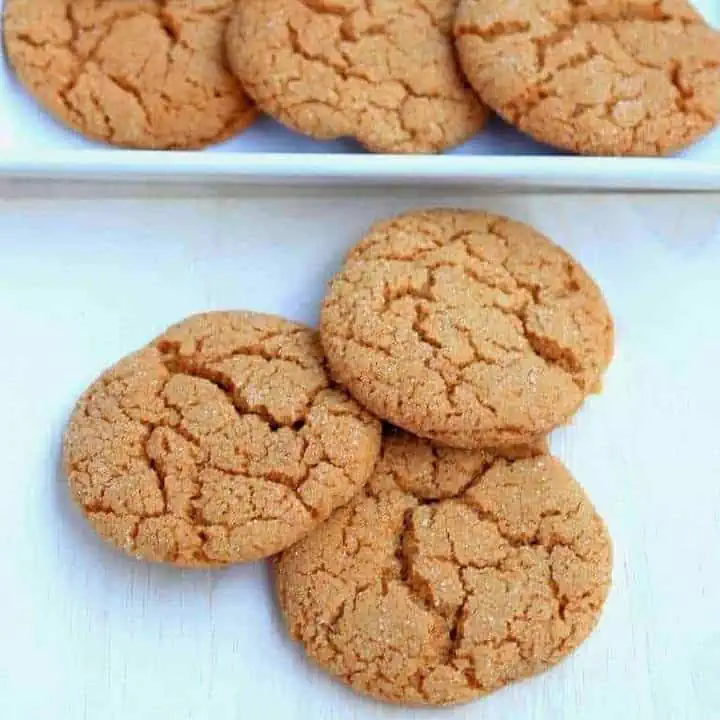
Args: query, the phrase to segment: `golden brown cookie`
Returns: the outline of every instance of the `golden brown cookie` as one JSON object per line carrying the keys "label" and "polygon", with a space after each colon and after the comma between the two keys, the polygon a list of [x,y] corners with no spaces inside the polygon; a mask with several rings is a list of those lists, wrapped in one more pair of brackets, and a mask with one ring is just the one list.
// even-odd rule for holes
{"label": "golden brown cookie", "polygon": [[309,328],[272,316],[242,311],[196,315],[174,326],[150,344],[104,373],[80,399],[65,434],[64,461],[72,495],[99,534],[135,557],[193,567],[247,561],[272,555],[299,539],[360,490],[372,472],[380,449],[380,424],[343,393],[333,388],[326,373],[317,334]]}
{"label": "golden brown cookie", "polygon": [[467,85],[457,65],[452,42],[452,22],[457,0],[404,0],[369,4],[360,0],[244,0],[238,4],[228,29],[228,55],[232,68],[260,108],[294,130],[319,139],[353,137],[369,149],[378,152],[435,152],[463,143],[483,126],[487,114]]}
{"label": "golden brown cookie", "polygon": [[482,212],[443,209],[413,212],[376,224],[349,255],[326,296],[321,313],[321,337],[332,374],[361,404],[380,417],[411,432],[453,447],[479,448],[523,442],[546,433],[569,419],[589,392],[597,388],[601,374],[612,356],[613,323],[599,289],[574,259],[535,230],[523,224]]}
{"label": "golden brown cookie", "polygon": [[466,75],[482,99],[510,123],[543,142],[578,153],[601,155],[663,155],[683,148],[710,131],[720,119],[720,35],[708,26],[694,8],[684,0],[460,0],[455,26],[457,50]]}
{"label": "golden brown cookie", "polygon": [[256,118],[256,110],[226,65],[223,36],[234,0],[4,0],[4,36],[7,56],[24,87],[54,116],[83,135],[115,145],[150,149],[195,148],[223,140],[246,128]]}
{"label": "golden brown cookie", "polygon": [[543,671],[577,647],[594,628],[609,588],[611,571],[611,544],[605,526],[583,491],[558,461],[546,455],[517,460],[500,459],[483,452],[440,449],[406,434],[386,437],[380,464],[363,492],[307,537],[282,554],[275,568],[280,604],[290,632],[318,664],[359,691],[393,702],[440,704],[467,701],[513,681]]}

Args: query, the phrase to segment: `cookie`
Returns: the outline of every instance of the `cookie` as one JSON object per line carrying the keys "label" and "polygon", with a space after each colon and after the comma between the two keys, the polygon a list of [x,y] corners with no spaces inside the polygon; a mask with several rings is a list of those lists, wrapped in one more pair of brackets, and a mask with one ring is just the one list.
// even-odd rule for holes
{"label": "cookie", "polygon": [[251,125],[257,111],[227,67],[224,52],[224,33],[234,0],[4,0],[4,33],[6,53],[21,83],[56,118],[87,137],[121,146],[151,149],[194,149],[223,140]]}
{"label": "cookie", "polygon": [[558,461],[547,455],[516,460],[494,457],[485,452],[441,449],[406,434],[385,438],[381,462],[362,494],[331,516],[330,520],[280,556],[276,566],[277,593],[289,631],[318,665],[359,691],[388,701],[436,705],[466,701],[548,668],[576,648],[594,629],[611,581],[611,549],[607,529],[581,488]]}
{"label": "cookie", "polygon": [[242,311],[196,315],[174,326],[150,344],[104,373],[78,401],[64,439],[64,463],[72,495],[99,535],[137,558],[186,566],[203,566],[254,560],[276,553],[302,537],[360,490],[370,476],[380,451],[380,424],[343,393],[332,386],[326,373],[317,334],[309,328],[272,316]]}
{"label": "cookie", "polygon": [[452,42],[452,21],[457,0],[401,0],[391,3],[368,3],[357,0],[330,2],[324,0],[245,0],[239,3],[227,30],[229,64],[260,108],[290,128],[318,139],[353,137],[371,151],[398,153],[436,152],[460,144],[477,132],[483,125],[487,114],[467,85],[457,65]]}
{"label": "cookie", "polygon": [[461,0],[454,27],[458,54],[466,75],[481,98],[511,124],[540,141],[572,152],[599,155],[661,156],[685,147],[710,131],[720,120],[720,35],[706,24],[694,8],[685,0]]}
{"label": "cookie", "polygon": [[583,269],[564,251],[527,225],[482,212],[441,209],[413,212],[376,224],[347,257],[345,266],[332,283],[321,312],[321,336],[330,369],[337,381],[374,414],[411,432],[450,446],[470,449],[523,442],[545,434],[571,417],[588,393],[596,389],[613,351],[613,323],[600,291]]}

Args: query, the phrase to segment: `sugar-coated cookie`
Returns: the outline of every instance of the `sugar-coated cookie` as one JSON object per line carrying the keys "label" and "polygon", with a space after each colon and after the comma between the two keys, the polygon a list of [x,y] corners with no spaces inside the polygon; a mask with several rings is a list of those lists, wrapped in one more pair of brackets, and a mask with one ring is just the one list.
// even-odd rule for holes
{"label": "sugar-coated cookie", "polygon": [[228,29],[228,58],[236,74],[261,109],[296,131],[321,139],[353,137],[373,152],[437,152],[464,142],[484,125],[486,113],[458,69],[452,39],[452,22],[457,0],[398,0],[371,4],[358,0],[244,0],[238,3]]}
{"label": "sugar-coated cookie", "polygon": [[709,27],[687,0],[461,0],[454,26],[459,57],[468,79],[483,100],[509,122],[540,141],[580,154],[662,156],[682,148],[709,132],[720,120],[720,34]]}
{"label": "sugar-coated cookie", "polygon": [[557,460],[545,455],[510,461],[485,452],[441,449],[402,433],[385,438],[382,459],[363,492],[307,537],[281,555],[276,566],[277,592],[289,631],[319,666],[358,690],[388,701],[434,705],[466,701],[548,668],[576,648],[594,628],[609,588],[611,573],[611,547],[606,527],[580,486]]}
{"label": "sugar-coated cookie", "polygon": [[596,389],[613,350],[613,322],[599,289],[575,260],[551,241],[527,225],[482,212],[444,209],[413,212],[376,224],[351,252],[330,287],[321,311],[321,337],[330,368],[336,380],[375,415],[413,433],[453,447],[480,448],[524,442],[545,434],[569,419],[590,392]]}
{"label": "sugar-coated cookie", "polygon": [[234,0],[4,0],[4,37],[7,56],[23,86],[56,118],[87,137],[121,146],[151,149],[190,149],[221,141],[246,128],[256,118],[256,110],[226,65],[224,41],[225,29]]}
{"label": "sugar-coated cookie", "polygon": [[149,345],[104,373],[79,400],[64,437],[64,463],[73,496],[99,535],[138,558],[193,567],[254,560],[276,553],[300,538],[361,489],[373,470],[380,448],[380,424],[343,393],[333,388],[326,374],[317,333],[303,326],[272,316],[237,311],[194,316],[174,326]]}

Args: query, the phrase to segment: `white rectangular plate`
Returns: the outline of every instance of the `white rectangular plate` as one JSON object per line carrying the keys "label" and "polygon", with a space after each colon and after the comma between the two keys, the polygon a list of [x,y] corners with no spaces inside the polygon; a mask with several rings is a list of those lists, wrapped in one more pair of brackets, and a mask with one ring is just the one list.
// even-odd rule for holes
{"label": "white rectangular plate", "polygon": [[[452,152],[442,156],[372,156],[350,141],[318,142],[292,133],[266,118],[238,138],[201,152],[145,152],[110,148],[87,141],[56,123],[18,86],[6,62],[0,63],[0,176],[79,179],[207,181],[257,183],[265,182],[362,183],[380,182],[474,184],[499,187],[536,187],[633,189],[720,190],[720,129],[677,157],[657,159],[617,158],[588,158],[563,155],[534,142],[495,120],[489,129]],[[720,25],[720,0],[696,0],[696,5],[714,27]]]}

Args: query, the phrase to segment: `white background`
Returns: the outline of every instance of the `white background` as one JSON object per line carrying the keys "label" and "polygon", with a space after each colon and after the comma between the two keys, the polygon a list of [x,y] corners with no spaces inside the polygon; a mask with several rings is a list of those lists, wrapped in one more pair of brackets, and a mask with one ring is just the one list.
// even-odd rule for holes
{"label": "white background", "polygon": [[[109,187],[0,184],[0,718],[4,720],[227,719],[479,718],[483,720],[651,718],[707,720],[720,715],[720,196],[445,195],[430,191],[305,189],[216,195],[212,191]],[[411,206],[446,204],[481,207],[533,222],[581,259],[602,286],[617,322],[617,353],[600,396],[590,400],[572,426],[555,434],[552,446],[588,491],[610,528],[615,546],[614,585],[598,630],[569,660],[544,675],[457,709],[424,711],[391,708],[357,696],[309,665],[286,637],[273,600],[266,567],[263,563],[211,572],[187,572],[141,564],[102,545],[71,504],[58,465],[62,429],[77,395],[102,369],[187,314],[212,308],[253,308],[313,323],[326,281],[344,253],[372,220]]]}

